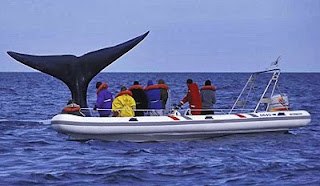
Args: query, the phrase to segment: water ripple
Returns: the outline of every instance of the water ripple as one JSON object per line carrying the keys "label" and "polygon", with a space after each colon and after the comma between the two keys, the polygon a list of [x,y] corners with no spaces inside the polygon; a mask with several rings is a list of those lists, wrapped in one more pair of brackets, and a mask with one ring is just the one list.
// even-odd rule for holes
{"label": "water ripple", "polygon": [[[281,133],[272,133],[233,135],[203,140],[177,141],[153,143],[107,142],[98,140],[76,141],[69,140],[68,136],[55,132],[50,125],[50,118],[60,111],[70,97],[68,88],[62,83],[49,76],[38,73],[0,73],[0,90],[3,94],[0,98],[0,105],[3,110],[0,114],[0,180],[3,185],[101,185],[293,185],[318,185],[320,181],[320,127],[319,100],[316,95],[320,95],[320,83],[315,79],[320,79],[320,74],[294,74],[286,73],[282,74],[281,84],[288,95],[294,109],[306,109],[312,113],[312,123],[305,127],[292,130],[287,134]],[[172,92],[172,102],[176,103],[182,98],[187,90],[185,84],[186,77],[191,78],[201,86],[206,79],[211,79],[218,88],[217,93],[218,101],[216,107],[225,107],[230,106],[239,93],[249,74],[221,73],[152,73],[148,74],[130,73],[100,74],[90,83],[88,91],[88,104],[93,106],[95,99],[95,81],[108,81],[111,91],[116,95],[121,85],[130,86],[135,79],[139,80],[142,85],[146,85],[148,79],[156,80],[162,78],[167,82]]]}

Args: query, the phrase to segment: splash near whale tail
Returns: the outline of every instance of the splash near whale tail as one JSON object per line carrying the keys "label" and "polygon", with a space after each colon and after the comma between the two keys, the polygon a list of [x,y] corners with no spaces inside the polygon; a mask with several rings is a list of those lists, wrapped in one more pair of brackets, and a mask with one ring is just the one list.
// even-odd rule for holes
{"label": "splash near whale tail", "polygon": [[59,79],[65,83],[70,90],[72,95],[72,99],[82,107],[87,107],[87,89],[90,81],[101,71],[124,54],[134,47],[140,42],[148,35],[149,31],[144,34],[121,44],[111,47],[105,48],[95,51],[93,51],[78,57],[73,55],[58,55],[40,56],[24,54],[9,51],[7,52],[11,57],[24,64],[28,66],[50,75]]}

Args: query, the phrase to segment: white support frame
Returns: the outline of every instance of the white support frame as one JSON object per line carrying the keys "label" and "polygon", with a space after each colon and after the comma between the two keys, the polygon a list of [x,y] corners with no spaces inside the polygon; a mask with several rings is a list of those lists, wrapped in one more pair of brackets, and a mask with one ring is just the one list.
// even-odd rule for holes
{"label": "white support frame", "polygon": [[[264,99],[267,92],[272,83],[274,82],[272,90],[270,95],[270,99],[273,96],[275,89],[278,83],[278,81],[280,74],[280,69],[272,69],[263,71],[259,72],[256,72],[251,75],[245,85],[229,112],[230,115],[237,105],[243,94],[247,88],[250,82],[251,84],[251,86],[248,94],[246,98],[245,99],[245,103],[246,103],[250,93],[253,88],[252,84],[253,84],[257,75],[270,72],[273,72],[273,74],[268,83],[256,106],[254,110],[254,112],[257,112],[263,99]],[[266,111],[270,108],[269,107],[270,103],[267,104]],[[244,110],[244,105],[243,108]]]}

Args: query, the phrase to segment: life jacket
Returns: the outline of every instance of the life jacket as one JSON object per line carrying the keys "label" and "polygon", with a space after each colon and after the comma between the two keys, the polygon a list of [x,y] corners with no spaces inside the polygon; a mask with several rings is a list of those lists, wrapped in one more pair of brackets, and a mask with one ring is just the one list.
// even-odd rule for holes
{"label": "life jacket", "polygon": [[143,90],[144,88],[140,85],[134,85],[129,88],[130,91],[134,89],[139,89]]}
{"label": "life jacket", "polygon": [[82,108],[80,106],[74,103],[72,103],[70,104],[65,107],[64,106],[64,111],[69,112],[75,112],[80,110]]}
{"label": "life jacket", "polygon": [[132,92],[129,90],[123,90],[125,91],[120,91],[122,92],[118,93],[116,97],[120,96],[124,94],[128,94],[128,95],[132,96]]}
{"label": "life jacket", "polygon": [[208,85],[201,87],[200,91],[201,90],[209,90],[207,89],[211,90],[216,91],[216,87],[209,85]]}
{"label": "life jacket", "polygon": [[150,85],[148,86],[144,89],[145,91],[153,89],[163,89],[168,90],[168,86],[165,84],[159,84],[155,85]]}
{"label": "life jacket", "polygon": [[190,109],[197,109],[194,111],[192,111],[192,114],[195,115],[200,115],[201,113],[202,105],[200,93],[198,87],[196,83],[190,83],[192,84],[188,84],[188,92],[186,96],[185,96],[181,102],[181,103],[185,104],[183,103],[189,102],[189,105]]}
{"label": "life jacket", "polygon": [[75,112],[80,110],[80,107],[66,107],[65,106],[64,111],[69,112]]}
{"label": "life jacket", "polygon": [[102,83],[99,87],[96,92],[98,94],[101,90],[106,89],[108,88],[108,84],[106,83]]}

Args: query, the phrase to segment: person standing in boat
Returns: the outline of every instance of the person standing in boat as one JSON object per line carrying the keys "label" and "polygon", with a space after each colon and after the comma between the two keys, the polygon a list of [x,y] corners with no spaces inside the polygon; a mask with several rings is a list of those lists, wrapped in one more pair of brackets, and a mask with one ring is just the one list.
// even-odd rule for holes
{"label": "person standing in boat", "polygon": [[[138,81],[134,81],[134,84],[129,89],[132,93],[132,97],[133,97],[136,103],[136,108],[139,109],[147,109],[148,104],[147,97],[144,91],[142,86],[140,85]],[[144,116],[144,111],[135,111],[135,116]]]}
{"label": "person standing in boat", "polygon": [[147,96],[148,104],[148,108],[152,110],[150,114],[151,115],[162,115],[163,111],[162,110],[162,104],[160,98],[161,100],[161,93],[158,85],[154,85],[152,81],[153,80],[149,80],[147,84],[147,87],[144,89]]}
{"label": "person standing in boat", "polygon": [[165,109],[166,107],[166,103],[168,99],[168,91],[169,89],[167,85],[166,85],[164,80],[163,79],[159,79],[161,80],[158,80],[158,86],[160,90],[160,100],[162,105],[162,109]]}
{"label": "person standing in boat", "polygon": [[112,101],[113,101],[112,93],[107,90],[108,89],[108,85],[107,83],[97,82],[96,84],[97,92],[96,90],[97,95],[97,99],[96,102],[94,109],[109,109],[107,110],[98,110],[100,117],[106,117],[110,116],[111,112]]}
{"label": "person standing in boat", "polygon": [[196,83],[193,83],[192,79],[188,79],[186,83],[187,83],[188,89],[187,95],[181,100],[179,105],[181,106],[187,102],[189,102],[189,107],[191,110],[191,114],[194,115],[201,115],[201,111],[202,107],[201,98],[198,87]]}
{"label": "person standing in boat", "polygon": [[205,82],[205,86],[201,87],[200,92],[200,94],[202,102],[202,115],[207,115],[214,114],[213,105],[214,104],[216,103],[216,89],[215,87],[211,85],[211,81],[210,80],[206,80]]}
{"label": "person standing in boat", "polygon": [[132,97],[132,92],[126,89],[128,88],[124,87],[121,87],[121,90],[119,94],[117,95],[112,104],[112,110],[117,117],[131,117],[135,116],[134,110],[136,107],[136,103],[134,99]]}

